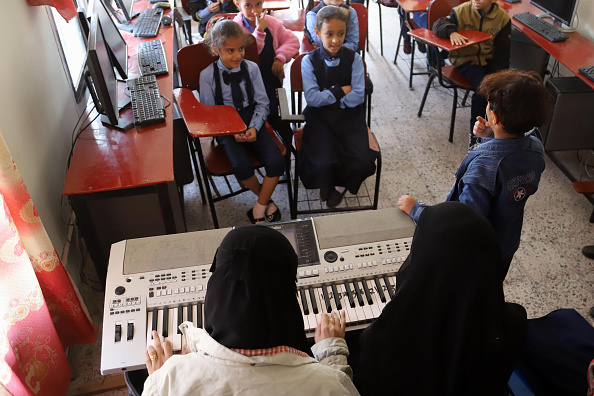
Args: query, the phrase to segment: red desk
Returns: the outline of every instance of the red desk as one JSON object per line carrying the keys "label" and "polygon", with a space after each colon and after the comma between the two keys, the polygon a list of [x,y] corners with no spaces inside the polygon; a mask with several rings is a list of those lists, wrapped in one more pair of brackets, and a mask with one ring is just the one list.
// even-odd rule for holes
{"label": "red desk", "polygon": [[[101,281],[105,282],[106,270],[111,244],[119,240],[185,231],[183,216],[174,178],[173,159],[173,107],[164,99],[166,110],[165,123],[143,127],[133,128],[125,132],[104,125],[98,119],[80,135],[76,144],[63,189],[62,194],[69,197],[75,211],[82,235],[85,240]],[[141,41],[159,39],[163,40],[169,69],[169,75],[157,77],[160,93],[173,103],[173,26],[161,26],[157,38],[135,38],[131,33],[121,32],[128,45],[128,69],[130,73],[139,74],[136,58],[136,46]],[[132,110],[129,106],[120,112],[120,117],[129,120],[133,120]],[[134,10],[139,11],[153,6],[145,0],[135,4]],[[126,85],[120,81],[118,99],[125,99],[124,89]],[[166,10],[165,14],[173,15],[171,10]]]}
{"label": "red desk", "polygon": [[269,13],[271,11],[286,10],[290,8],[290,2],[289,2],[285,0],[265,0],[263,4],[263,8]]}
{"label": "red desk", "polygon": [[517,3],[509,3],[502,0],[498,0],[498,5],[508,12],[515,27],[526,35],[548,53],[569,69],[569,70],[594,89],[594,83],[580,73],[578,69],[585,66],[594,65],[594,43],[576,32],[568,33],[569,39],[563,42],[551,42],[512,17],[515,14],[528,11],[534,14],[539,14],[543,11],[530,4],[529,0],[523,0]]}

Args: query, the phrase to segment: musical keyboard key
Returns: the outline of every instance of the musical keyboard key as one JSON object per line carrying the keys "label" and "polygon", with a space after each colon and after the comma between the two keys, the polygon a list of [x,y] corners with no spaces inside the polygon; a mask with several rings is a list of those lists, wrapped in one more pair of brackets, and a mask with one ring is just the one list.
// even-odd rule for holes
{"label": "musical keyboard key", "polygon": [[365,294],[368,305],[369,305],[373,304],[372,299],[370,295],[370,291],[368,287],[367,282],[366,280],[363,280],[359,283],[361,283]]}
{"label": "musical keyboard key", "polygon": [[164,330],[163,329],[163,317],[164,311],[162,310],[158,310],[157,313],[157,328],[156,330],[160,337],[161,337]]}
{"label": "musical keyboard key", "polygon": [[356,298],[357,300],[354,307],[358,320],[361,324],[367,320],[367,316],[362,306],[363,306],[363,299],[361,298],[360,291],[357,293],[358,289],[355,282],[354,281],[351,285],[351,286],[354,291],[352,293],[353,298]]}
{"label": "musical keyboard key", "polygon": [[394,290],[393,291],[395,295],[397,284],[396,277],[394,276],[390,276],[389,278],[392,290]]}
{"label": "musical keyboard key", "polygon": [[357,316],[355,309],[351,307],[348,298],[349,293],[345,290],[345,283],[337,285],[338,290],[341,295],[342,299],[342,306],[346,313],[347,322],[347,326],[351,324],[355,324],[359,322]]}
{"label": "musical keyboard key", "polygon": [[372,299],[372,304],[371,302],[370,307],[374,313],[374,318],[376,318],[380,315],[385,304],[381,303],[381,301],[378,296],[372,280],[367,280],[367,285],[370,292],[370,295]]}
{"label": "musical keyboard key", "polygon": [[158,316],[157,311],[153,310],[154,311],[151,311],[152,320],[151,325],[149,332],[151,338],[152,340],[152,330],[157,330],[158,328]]}
{"label": "musical keyboard key", "polygon": [[203,306],[202,302],[198,302],[197,305],[197,310],[196,325],[198,328],[202,328],[204,327],[203,322]]}
{"label": "musical keyboard key", "polygon": [[183,306],[182,308],[181,306],[177,308],[177,327],[176,325],[177,331],[176,329],[177,334],[182,334],[182,333],[179,327],[183,321]]}
{"label": "musical keyboard key", "polygon": [[394,290],[391,285],[389,279],[390,278],[386,275],[384,275],[383,278],[384,282],[385,282],[390,300],[393,299],[394,295]]}
{"label": "musical keyboard key", "polygon": [[351,308],[355,308],[355,303],[353,298],[353,294],[354,292],[352,291],[350,286],[348,282],[345,282],[343,285],[344,288],[346,293],[347,293],[347,298],[349,302],[349,304]]}
{"label": "musical keyboard key", "polygon": [[314,330],[317,325],[316,315],[315,314],[310,300],[311,294],[308,297],[308,294],[304,293],[305,297],[305,303],[308,307],[309,314],[307,316],[308,321],[311,329]]}
{"label": "musical keyboard key", "polygon": [[311,330],[311,326],[310,326],[308,318],[308,315],[305,314],[305,310],[303,306],[302,302],[300,298],[297,298],[297,301],[302,315],[304,326],[304,330],[307,331]]}
{"label": "musical keyboard key", "polygon": [[331,286],[335,303],[337,310],[342,310],[341,297],[337,289],[336,284],[332,284]]}
{"label": "musical keyboard key", "polygon": [[354,289],[357,300],[359,306],[364,306],[364,303],[360,288],[358,284],[358,282],[354,281],[356,282],[352,282],[353,289]]}
{"label": "musical keyboard key", "polygon": [[181,351],[181,332],[179,329],[180,319],[181,321],[180,314],[182,311],[182,307],[176,307],[171,310],[171,314],[172,322],[170,335],[169,339],[172,345],[172,351]]}
{"label": "musical keyboard key", "polygon": [[[192,311],[189,311],[188,312],[195,327],[199,327],[197,325],[197,304],[191,304],[191,310]],[[191,316],[190,313],[191,312]]]}
{"label": "musical keyboard key", "polygon": [[327,288],[326,286],[322,286],[321,288],[323,297],[324,305],[326,309],[326,312],[329,313],[332,311],[332,308],[329,295],[328,294]]}
{"label": "musical keyboard key", "polygon": [[170,310],[164,310],[162,316],[162,337],[166,338],[169,336],[170,324]]}
{"label": "musical keyboard key", "polygon": [[319,309],[318,308],[316,295],[312,287],[309,287],[308,289],[309,293],[310,301],[311,302],[314,315],[319,313]]}
{"label": "musical keyboard key", "polygon": [[383,289],[379,278],[375,277],[374,280],[376,291],[381,301],[381,302],[386,303],[386,298],[384,292],[383,294]]}
{"label": "musical keyboard key", "polygon": [[146,338],[147,342],[147,346],[152,344],[152,331],[153,330],[152,326],[154,322],[153,319],[153,311],[148,311],[147,314],[147,327],[146,325],[147,331]]}
{"label": "musical keyboard key", "polygon": [[309,308],[307,304],[305,293],[303,289],[299,289],[300,302],[301,304],[302,310],[304,315],[309,315]]}

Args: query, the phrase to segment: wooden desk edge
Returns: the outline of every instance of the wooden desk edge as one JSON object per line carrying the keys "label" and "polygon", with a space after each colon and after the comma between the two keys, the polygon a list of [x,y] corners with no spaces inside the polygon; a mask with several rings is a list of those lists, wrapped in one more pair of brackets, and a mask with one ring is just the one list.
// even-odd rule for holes
{"label": "wooden desk edge", "polygon": [[245,132],[248,129],[234,107],[225,105],[204,105],[198,101],[191,90],[187,88],[178,88],[173,91],[175,101],[178,105],[189,133],[194,138],[232,135]]}
{"label": "wooden desk edge", "polygon": [[475,35],[478,37],[471,37],[467,43],[463,45],[452,45],[449,39],[440,38],[431,30],[423,28],[418,28],[408,32],[408,34],[426,43],[451,52],[457,50],[462,49],[487,40],[492,37],[488,33],[472,30],[465,30],[459,33],[463,35],[465,33],[472,32],[471,35]]}

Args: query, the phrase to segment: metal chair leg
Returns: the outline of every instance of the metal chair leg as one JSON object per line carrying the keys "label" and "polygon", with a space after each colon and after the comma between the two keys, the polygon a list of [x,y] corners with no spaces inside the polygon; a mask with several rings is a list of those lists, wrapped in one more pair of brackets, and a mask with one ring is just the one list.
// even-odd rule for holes
{"label": "metal chair leg", "polygon": [[462,106],[465,106],[470,92],[470,90],[466,90],[465,94],[462,101]]}
{"label": "metal chair leg", "polygon": [[379,1],[378,0],[379,14],[380,33],[380,48],[381,56],[383,56],[383,41],[382,22],[382,18],[381,7],[382,7]]}
{"label": "metal chair leg", "polygon": [[415,57],[415,51],[416,43],[414,39],[411,39],[411,47],[412,45],[411,52],[411,61],[410,66],[409,85],[409,89],[412,90],[413,90],[412,85],[413,74]]}
{"label": "metal chair leg", "polygon": [[[197,150],[195,145],[196,143],[194,139],[189,135],[187,135],[190,151],[190,155],[191,155],[195,173],[197,181],[199,185],[200,192],[203,205],[206,204],[206,200],[204,190],[202,178],[200,176],[200,170],[196,158]],[[197,144],[200,144],[199,140]]]}
{"label": "metal chair leg", "polygon": [[454,94],[452,110],[451,120],[449,138],[448,140],[450,143],[453,142],[453,137],[455,121],[457,102],[458,95],[457,88],[454,87],[453,90],[454,90]]}
{"label": "metal chair leg", "polygon": [[421,118],[422,113],[430,87],[436,75],[435,73],[431,73],[428,80],[425,90],[420,107],[417,116]]}

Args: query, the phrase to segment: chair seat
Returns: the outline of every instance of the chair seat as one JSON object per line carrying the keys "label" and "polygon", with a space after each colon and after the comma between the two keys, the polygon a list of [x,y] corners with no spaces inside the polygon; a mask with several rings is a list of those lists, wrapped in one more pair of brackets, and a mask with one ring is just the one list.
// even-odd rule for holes
{"label": "chair seat", "polygon": [[316,47],[313,46],[310,42],[307,36],[308,35],[304,33],[300,48],[300,52],[301,54],[306,53],[308,53],[314,50]]}
{"label": "chair seat", "polygon": [[574,182],[573,185],[575,191],[581,194],[594,194],[594,181],[583,181],[581,182]]}
{"label": "chair seat", "polygon": [[[201,139],[201,146],[205,163],[210,173],[215,176],[222,176],[232,174],[233,170],[229,160],[221,146],[215,144],[215,139],[210,139],[210,143],[205,139]],[[286,149],[270,125],[266,123],[267,130],[271,135],[284,157],[286,153]],[[258,158],[252,153],[250,153],[250,157],[255,167],[257,168],[262,166],[262,164]]]}
{"label": "chair seat", "polygon": [[472,86],[469,80],[463,75],[455,67],[450,65],[451,66],[442,66],[442,75],[455,84],[462,88],[467,89],[472,89]]}
{"label": "chair seat", "polygon": [[[303,128],[295,128],[294,133],[295,147],[297,151],[301,151],[301,145],[303,132]],[[367,131],[368,129],[369,144],[369,148],[375,151],[380,151],[379,144],[378,146],[377,141],[368,126]]]}

